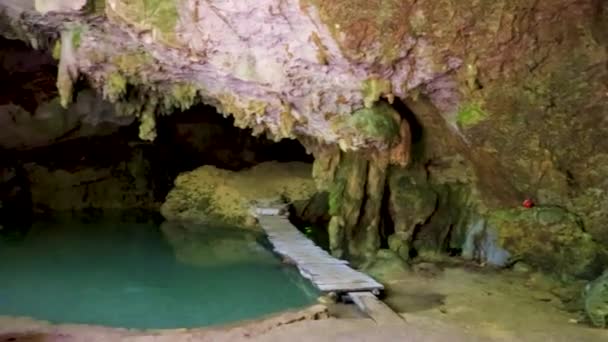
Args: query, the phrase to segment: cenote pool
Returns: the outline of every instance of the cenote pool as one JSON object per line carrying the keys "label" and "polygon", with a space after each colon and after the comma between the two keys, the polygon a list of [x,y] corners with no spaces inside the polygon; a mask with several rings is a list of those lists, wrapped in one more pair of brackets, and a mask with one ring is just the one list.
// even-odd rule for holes
{"label": "cenote pool", "polygon": [[34,223],[28,231],[20,236],[4,234],[0,242],[0,315],[31,317],[56,323],[79,323],[131,328],[152,329],[205,326],[255,318],[287,309],[302,307],[312,303],[318,294],[295,270],[282,264],[260,241],[260,237],[237,229],[146,223],[126,223],[115,220],[105,219],[88,222],[73,218],[63,218]]}

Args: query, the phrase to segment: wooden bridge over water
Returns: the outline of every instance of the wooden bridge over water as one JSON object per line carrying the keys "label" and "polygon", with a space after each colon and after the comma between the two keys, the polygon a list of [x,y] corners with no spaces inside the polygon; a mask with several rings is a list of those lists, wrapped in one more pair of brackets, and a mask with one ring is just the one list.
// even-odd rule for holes
{"label": "wooden bridge over water", "polygon": [[376,297],[384,290],[384,286],[371,277],[350,267],[347,261],[335,258],[317,245],[293,226],[286,216],[281,215],[281,208],[273,207],[256,207],[255,212],[261,226],[267,234],[269,240],[273,246],[275,252],[288,260],[296,266],[303,277],[311,281],[321,292],[347,296],[351,300],[364,312],[379,324],[401,324],[405,321]]}

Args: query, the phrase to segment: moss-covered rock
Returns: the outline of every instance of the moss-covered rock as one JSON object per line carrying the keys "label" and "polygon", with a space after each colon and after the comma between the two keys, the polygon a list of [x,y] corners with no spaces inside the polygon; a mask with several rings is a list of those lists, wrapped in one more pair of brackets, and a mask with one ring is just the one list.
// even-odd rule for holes
{"label": "moss-covered rock", "polygon": [[375,102],[379,100],[381,96],[391,94],[392,88],[392,84],[389,80],[385,80],[376,78],[370,78],[363,83],[363,90],[364,104],[366,108],[371,108]]}
{"label": "moss-covered rock", "polygon": [[[362,140],[377,146],[383,150],[397,142],[400,137],[400,117],[398,112],[387,103],[383,102],[377,102],[369,108],[365,107],[355,111],[346,119],[337,119],[333,124],[334,130],[342,136],[340,140],[340,147],[344,150],[349,150],[350,146],[353,146],[355,141]],[[409,147],[409,137],[405,137],[407,141]]]}
{"label": "moss-covered rock", "polygon": [[176,30],[179,19],[176,0],[139,0],[135,1],[127,0],[118,0],[116,1],[111,1],[106,4],[106,13],[110,16],[116,16],[141,30],[151,30],[153,38],[161,42],[174,46],[179,46],[180,44],[177,39],[176,34]]}
{"label": "moss-covered rock", "polygon": [[558,207],[536,207],[531,209],[526,208],[494,211],[489,216],[489,224],[497,230],[499,244],[509,251],[515,259],[521,259],[547,272],[562,275],[587,276],[597,272],[598,262],[605,257],[605,247],[596,243],[588,233],[584,232],[581,220],[576,216]]}
{"label": "moss-covered rock", "polygon": [[428,221],[437,208],[438,195],[428,182],[424,170],[398,169],[392,169],[389,177],[390,199],[390,206],[391,216],[394,223],[394,234],[388,237],[388,241],[390,248],[402,258],[408,260],[413,241],[413,235],[416,228],[421,226]]}
{"label": "moss-covered rock", "polygon": [[473,126],[488,118],[488,114],[481,109],[479,105],[474,103],[470,103],[462,106],[459,110],[457,116],[457,122],[461,127],[466,129],[468,127]]}
{"label": "moss-covered rock", "polygon": [[314,182],[310,176],[310,165],[302,163],[285,163],[267,162],[243,171],[235,172],[218,169],[212,166],[204,166],[196,170],[179,175],[175,182],[175,186],[168,195],[166,200],[161,208],[161,212],[165,218],[171,221],[182,221],[207,224],[229,224],[246,227],[254,227],[256,223],[251,210],[255,202],[264,199],[283,199],[289,202],[311,199],[317,191]]}
{"label": "moss-covered rock", "polygon": [[608,270],[606,270],[598,278],[587,284],[583,292],[583,297],[585,312],[593,325],[599,328],[608,328]]}
{"label": "moss-covered rock", "polygon": [[364,108],[354,112],[348,122],[350,126],[358,132],[368,136],[372,138],[384,140],[389,142],[398,136],[399,132],[399,126],[395,119],[395,110],[386,103],[379,103],[370,108]]}
{"label": "moss-covered rock", "polygon": [[[24,172],[28,182],[32,208],[37,214],[91,210],[105,211],[139,209],[157,211],[160,204],[156,197],[157,187],[162,178],[157,176],[163,173],[153,168],[154,162],[146,149],[141,147],[129,147],[122,136],[116,134],[108,137],[89,137],[65,142],[58,146],[38,147],[32,155],[22,154],[27,161],[24,166]],[[111,157],[100,146],[113,151]]]}
{"label": "moss-covered rock", "polygon": [[579,215],[584,223],[585,231],[589,233],[594,239],[605,246],[608,246],[608,234],[607,230],[608,220],[608,190],[593,187],[587,189],[585,192],[573,199],[571,209]]}
{"label": "moss-covered rock", "polygon": [[368,261],[363,267],[364,271],[380,281],[385,283],[399,279],[407,276],[409,269],[404,259],[400,258],[398,254],[390,250],[384,249],[380,249],[375,256]]}

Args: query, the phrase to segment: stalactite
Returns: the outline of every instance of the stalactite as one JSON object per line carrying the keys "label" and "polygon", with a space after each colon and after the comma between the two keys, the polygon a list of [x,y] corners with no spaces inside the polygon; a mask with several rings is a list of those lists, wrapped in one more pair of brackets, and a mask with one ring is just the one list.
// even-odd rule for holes
{"label": "stalactite", "polygon": [[372,149],[353,151],[344,151],[333,145],[323,145],[305,138],[303,142],[315,156],[313,175],[318,188],[329,192],[329,210],[332,217],[328,226],[331,253],[337,257],[350,259],[351,261],[360,262],[374,258],[381,245],[381,234],[380,230],[383,213],[388,213],[387,202],[383,200],[388,180],[388,171],[391,165],[405,167],[410,163],[411,134],[408,121],[400,117],[398,112],[392,109],[388,111],[399,130],[399,134],[390,148],[384,150]]}

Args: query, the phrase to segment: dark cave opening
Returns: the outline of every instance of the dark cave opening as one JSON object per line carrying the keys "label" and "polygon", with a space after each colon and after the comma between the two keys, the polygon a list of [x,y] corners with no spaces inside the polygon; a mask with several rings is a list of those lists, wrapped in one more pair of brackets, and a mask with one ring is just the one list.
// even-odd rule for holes
{"label": "dark cave opening", "polygon": [[423,135],[423,129],[422,125],[418,119],[413,111],[399,98],[395,98],[391,106],[400,114],[400,116],[408,122],[410,129],[412,144],[412,146],[417,144],[422,141]]}
{"label": "dark cave opening", "polygon": [[158,136],[154,144],[165,151],[176,169],[180,172],[192,170],[203,165],[213,165],[219,168],[234,171],[245,169],[266,161],[275,161],[284,162],[297,161],[312,163],[314,159],[297,140],[284,140],[277,142],[272,141],[262,136],[254,137],[251,129],[241,129],[234,126],[234,119],[230,117],[225,118],[212,107],[205,105],[198,105],[184,112],[158,118],[157,125]]}
{"label": "dark cave opening", "polygon": [[395,226],[393,218],[390,211],[390,185],[386,181],[381,207],[383,211],[381,217],[379,230],[380,240],[380,249],[389,249],[389,242],[388,240],[391,235],[395,233]]}
{"label": "dark cave opening", "polygon": [[224,118],[211,106],[198,105],[185,111],[157,117],[157,138],[153,143],[138,139],[138,121],[134,118],[116,118],[114,106],[104,101],[90,89],[84,79],[78,82],[73,104],[66,111],[58,105],[56,85],[57,62],[50,54],[35,50],[20,41],[0,39],[0,228],[29,223],[31,216],[41,216],[58,211],[89,212],[93,215],[102,215],[104,211],[119,209],[157,212],[159,206],[164,200],[178,174],[206,165],[233,171],[243,170],[267,161],[312,163],[313,158],[297,140],[272,141],[263,137],[253,137],[251,131],[234,127],[232,118]]}

